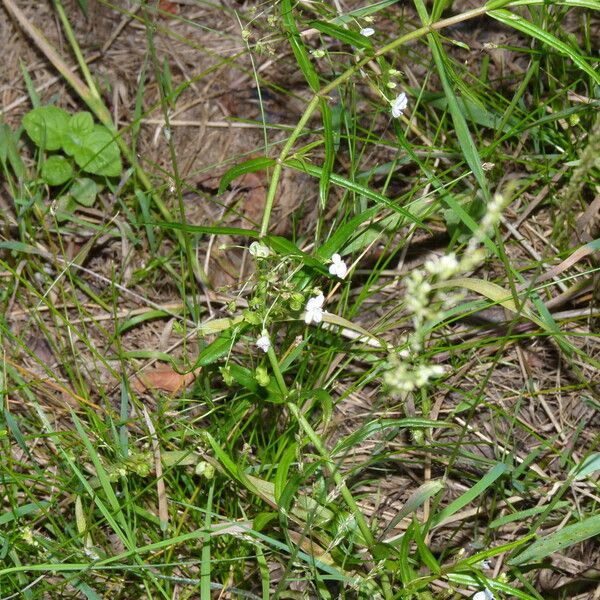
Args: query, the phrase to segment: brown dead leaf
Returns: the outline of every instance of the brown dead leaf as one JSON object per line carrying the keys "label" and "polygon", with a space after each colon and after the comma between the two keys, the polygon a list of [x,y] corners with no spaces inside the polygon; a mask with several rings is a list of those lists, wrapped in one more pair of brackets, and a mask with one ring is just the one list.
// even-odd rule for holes
{"label": "brown dead leaf", "polygon": [[157,390],[166,392],[171,394],[175,394],[192,383],[199,373],[201,368],[185,374],[178,373],[170,367],[162,366],[145,373],[141,373],[133,378],[131,383],[133,390],[137,393],[142,393],[148,390]]}
{"label": "brown dead leaf", "polygon": [[175,15],[179,14],[180,10],[179,5],[175,3],[168,0],[160,0],[158,7],[160,11],[168,13]]}

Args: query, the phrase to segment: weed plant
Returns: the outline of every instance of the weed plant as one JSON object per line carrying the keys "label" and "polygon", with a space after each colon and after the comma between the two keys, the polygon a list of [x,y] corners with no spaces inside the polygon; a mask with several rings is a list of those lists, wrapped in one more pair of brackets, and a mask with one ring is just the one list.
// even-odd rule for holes
{"label": "weed plant", "polygon": [[[0,163],[3,175],[0,250],[1,337],[0,598],[272,598],[497,599],[597,598],[600,452],[598,446],[597,223],[590,211],[598,186],[598,4],[591,0],[494,0],[468,10],[461,1],[221,3],[136,2],[131,10],[109,2],[52,3],[65,44],[60,53],[14,0],[4,0],[4,10],[74,93],[78,107],[55,95],[41,96],[26,66],[21,67],[30,106],[16,123],[7,110],[0,125]],[[229,128],[259,127],[263,144],[189,171],[182,155],[177,110],[193,95],[209,94],[216,73],[239,76],[257,95],[257,117],[228,120]],[[101,6],[133,32],[143,31],[145,47],[130,114],[115,122],[77,26]],[[230,202],[243,181],[265,181],[258,220]],[[163,49],[165,39],[212,58],[212,66],[187,72]],[[213,257],[237,251],[244,259],[226,285],[215,285]],[[149,120],[158,118],[160,153],[148,154]],[[200,192],[195,181],[218,174],[219,183]],[[289,214],[276,213],[286,194],[294,199]],[[202,220],[191,217],[190,196],[204,210]],[[284,190],[289,173],[304,184]],[[276,78],[277,68],[295,76]]]}

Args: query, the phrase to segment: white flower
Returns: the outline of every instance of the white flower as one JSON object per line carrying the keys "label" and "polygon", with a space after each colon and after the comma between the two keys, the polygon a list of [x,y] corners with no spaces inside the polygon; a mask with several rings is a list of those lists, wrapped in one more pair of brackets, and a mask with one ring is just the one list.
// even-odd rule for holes
{"label": "white flower", "polygon": [[408,104],[408,100],[406,94],[403,92],[401,92],[392,103],[392,117],[398,118],[402,115]]}
{"label": "white flower", "polygon": [[360,30],[360,34],[366,37],[370,37],[370,36],[374,35],[375,31],[373,28],[369,27],[368,27]]}
{"label": "white flower", "polygon": [[494,600],[494,596],[491,591],[487,588],[486,588],[482,591],[477,592],[473,595],[471,600]]}
{"label": "white flower", "polygon": [[256,241],[251,243],[249,250],[250,254],[256,258],[267,258],[270,254],[270,249],[265,245]]}
{"label": "white flower", "polygon": [[269,337],[267,333],[263,331],[263,334],[258,338],[256,342],[256,346],[264,352],[266,353],[269,349],[271,346],[271,342]]}
{"label": "white flower", "polygon": [[324,303],[324,297],[322,293],[317,296],[309,299],[306,306],[304,319],[306,324],[310,324],[311,322],[318,323],[322,322],[323,315],[323,311],[322,307]]}
{"label": "white flower", "polygon": [[348,269],[346,264],[341,258],[339,254],[335,253],[332,257],[332,263],[329,267],[330,274],[338,277],[342,279],[347,275]]}

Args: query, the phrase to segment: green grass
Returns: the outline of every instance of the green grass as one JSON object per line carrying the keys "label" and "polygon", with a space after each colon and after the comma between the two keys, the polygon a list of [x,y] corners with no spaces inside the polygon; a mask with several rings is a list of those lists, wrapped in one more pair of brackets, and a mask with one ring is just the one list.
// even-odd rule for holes
{"label": "green grass", "polygon": [[[600,533],[597,472],[600,468],[597,309],[597,227],[577,221],[593,200],[598,180],[598,77],[593,34],[594,2],[497,1],[467,12],[451,2],[297,3],[285,0],[232,10],[199,1],[167,19],[149,2],[130,15],[138,41],[134,96],[115,124],[94,65],[86,63],[83,12],[98,10],[98,2],[80,2],[81,10],[55,3],[56,21],[44,29],[29,12],[18,22],[72,91],[77,102],[114,135],[125,163],[119,178],[90,174],[102,188],[93,207],[61,201],[72,183],[49,187],[43,179],[44,136],[33,145],[21,126],[22,114],[4,113],[0,129],[3,207],[0,217],[0,337],[2,341],[0,440],[0,598],[343,598],[456,599],[489,589],[495,598],[588,598],[596,584],[593,538]],[[229,152],[225,133],[219,160],[188,156],[176,110],[201,96],[242,106],[255,87],[255,118],[230,116],[230,126],[257,125],[261,143]],[[52,103],[77,112],[57,88],[41,93],[25,64],[21,69],[31,108]],[[173,392],[141,387],[137,375],[159,366],[171,381],[196,372]],[[254,176],[265,196],[260,218],[251,217],[236,186]],[[321,292],[326,297],[322,324],[303,322],[306,303]],[[253,269],[215,284],[215,274],[241,255]],[[343,280],[329,275],[330,258],[339,252],[351,270]],[[66,41],[56,55],[43,37],[59,26]],[[391,118],[391,101],[404,91],[409,103],[401,118]],[[198,58],[198,69],[181,62],[169,44]],[[456,256],[456,265],[440,272],[432,256]],[[161,117],[167,125],[153,145],[154,126],[145,121]],[[272,345],[265,354],[254,345],[264,331]],[[541,587],[543,570],[556,576],[552,591]],[[119,24],[124,9],[101,2]],[[374,37],[358,34],[373,16]],[[505,37],[478,38],[482,27]],[[290,214],[276,212],[291,195]],[[282,235],[273,232],[286,219],[291,224]],[[207,174],[221,181],[200,188]],[[502,218],[491,209],[496,200],[502,203]],[[240,77],[247,91],[227,83]],[[83,78],[70,66],[74,55]]]}

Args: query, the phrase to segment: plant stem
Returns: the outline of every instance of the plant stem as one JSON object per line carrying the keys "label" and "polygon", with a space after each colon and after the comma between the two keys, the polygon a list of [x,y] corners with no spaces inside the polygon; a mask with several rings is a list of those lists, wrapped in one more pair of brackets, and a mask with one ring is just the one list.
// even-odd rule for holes
{"label": "plant stem", "polygon": [[287,399],[289,392],[282,375],[276,356],[272,347],[269,347],[267,354],[276,380],[282,394],[285,399]]}
{"label": "plant stem", "polygon": [[[352,494],[331,458],[321,440],[310,424],[300,411],[297,405],[288,401],[287,406],[291,413],[297,420],[300,426],[306,434],[311,442],[325,462],[333,478],[335,484],[355,519],[367,546],[371,551],[376,543],[375,539],[365,519]],[[388,576],[384,573],[382,576],[382,586],[385,599],[393,598],[391,587]]]}

